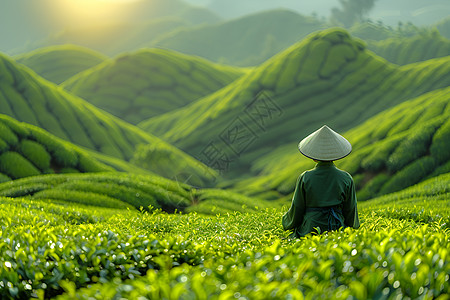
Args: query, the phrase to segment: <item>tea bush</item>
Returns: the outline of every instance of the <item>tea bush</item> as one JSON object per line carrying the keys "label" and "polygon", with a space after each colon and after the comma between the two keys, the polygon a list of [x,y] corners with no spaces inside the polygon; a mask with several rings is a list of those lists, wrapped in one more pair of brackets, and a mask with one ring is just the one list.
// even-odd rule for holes
{"label": "tea bush", "polygon": [[38,143],[30,140],[22,140],[19,146],[20,152],[31,162],[38,168],[43,171],[49,169],[50,165],[51,157],[46,150],[45,147]]}
{"label": "tea bush", "polygon": [[19,154],[15,152],[5,152],[0,155],[0,172],[1,172],[14,179],[21,178],[29,176],[39,175],[40,171],[32,164],[29,161]]}
{"label": "tea bush", "polygon": [[[111,171],[115,169],[100,161],[96,158],[91,157],[91,154],[80,148],[68,142],[62,140],[50,134],[41,128],[28,124],[19,122],[5,115],[0,115],[0,157],[1,162],[0,167],[0,172],[5,175],[14,179],[41,174],[58,173],[61,169],[70,170],[77,172],[90,172]],[[103,161],[107,162],[110,160],[106,159]],[[115,168],[121,170],[120,166]]]}
{"label": "tea bush", "polygon": [[[210,216],[195,214],[168,214],[157,210],[152,213],[95,207],[66,203],[61,205],[42,200],[0,198],[3,209],[0,213],[0,295],[3,299],[26,298],[88,299],[136,299],[140,297],[155,299],[195,298],[200,299],[292,299],[317,298],[354,299],[433,298],[444,299],[450,290],[450,258],[448,175],[443,175],[401,192],[360,204],[361,229],[348,229],[291,240],[281,228],[280,218],[287,207],[258,209],[251,213],[236,212]],[[427,213],[415,218],[411,212],[421,210]],[[425,215],[435,217],[426,219]]]}
{"label": "tea bush", "polygon": [[57,174],[31,177],[0,184],[0,195],[10,197],[22,197],[27,196],[32,199],[49,199],[62,202],[76,202],[88,205],[114,207],[115,204],[122,206],[124,205],[138,209],[153,210],[159,207],[168,212],[178,211],[197,212],[208,215],[236,211],[254,210],[277,206],[277,204],[266,200],[254,199],[229,191],[214,189],[197,189],[186,184],[154,175],[153,176],[114,172],[107,173]]}

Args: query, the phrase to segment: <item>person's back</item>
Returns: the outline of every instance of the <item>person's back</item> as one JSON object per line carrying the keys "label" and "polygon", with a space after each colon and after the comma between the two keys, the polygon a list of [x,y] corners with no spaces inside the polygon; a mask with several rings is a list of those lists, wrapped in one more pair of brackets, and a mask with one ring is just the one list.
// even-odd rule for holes
{"label": "person's back", "polygon": [[[313,158],[317,163],[315,168],[305,172],[299,177],[293,198],[291,207],[287,213],[283,216],[282,223],[285,230],[292,230],[294,236],[300,237],[312,232],[317,231],[321,232],[333,230],[343,227],[348,227],[359,228],[359,222],[357,208],[357,203],[354,184],[353,180],[350,174],[335,167],[333,160],[341,158],[349,154],[351,150],[351,146],[344,138],[325,126],[320,129],[302,141],[299,146],[300,152],[308,157]],[[329,159],[325,161],[318,160],[318,159]],[[306,139],[306,146],[302,145]],[[316,145],[320,146],[319,151]]]}

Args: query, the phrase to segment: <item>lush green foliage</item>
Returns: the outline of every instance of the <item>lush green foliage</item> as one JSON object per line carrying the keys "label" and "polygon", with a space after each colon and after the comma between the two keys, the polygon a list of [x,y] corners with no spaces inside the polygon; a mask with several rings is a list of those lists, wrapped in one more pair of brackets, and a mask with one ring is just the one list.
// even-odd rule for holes
{"label": "lush green foliage", "polygon": [[59,84],[78,73],[98,64],[108,58],[101,54],[86,48],[78,46],[65,44],[65,45],[48,47],[35,50],[31,52],[14,57],[16,61],[32,69],[38,74],[49,81]]}
{"label": "lush green foliage", "polygon": [[215,189],[198,189],[184,183],[170,180],[154,175],[138,175],[127,173],[109,172],[111,173],[71,174],[63,174],[31,177],[0,184],[0,196],[15,197],[23,197],[27,196],[33,199],[50,199],[57,202],[80,203],[87,205],[106,207],[112,207],[129,206],[138,209],[151,210],[161,208],[165,211],[172,212],[176,211],[197,212],[207,215],[237,211],[253,211],[259,209],[276,206],[278,204],[262,200],[254,199],[227,191]]}
{"label": "lush green foliage", "polygon": [[368,48],[389,61],[397,64],[402,65],[450,55],[450,40],[439,35],[437,31],[434,32],[416,35],[412,37],[402,38],[395,37],[380,41],[368,43]]}
{"label": "lush green foliage", "polygon": [[[64,168],[70,168],[74,172],[88,172],[111,171],[115,169],[93,158],[90,158],[90,153],[72,144],[58,138],[35,126],[19,122],[5,115],[0,115],[0,173],[8,178],[16,179],[29,176],[51,173],[58,173]],[[131,168],[122,168],[116,167],[117,170],[131,170]]]}
{"label": "lush green foliage", "polygon": [[[217,157],[225,164],[238,162],[239,167],[229,174],[230,181],[219,183],[256,197],[252,198],[230,191],[197,187],[218,177],[215,171],[177,149],[102,111],[46,81],[7,57],[0,56],[0,112],[39,126],[44,130],[0,114],[0,215],[0,298],[115,299],[332,299],[447,299],[450,292],[450,120],[449,57],[401,67],[390,64],[366,51],[363,43],[350,37],[345,31],[335,29],[315,34],[290,48],[226,87],[178,111],[141,124],[180,145],[198,156]],[[353,146],[353,153],[337,165],[354,175],[359,199],[378,198],[358,203],[362,227],[357,230],[349,228],[293,240],[281,228],[281,217],[287,209],[297,175],[314,164],[309,160],[299,157],[294,145],[299,139],[326,121],[337,130],[353,128],[345,134]],[[133,92],[142,87],[163,87],[168,94],[157,105],[181,95],[194,99],[216,90],[240,73],[160,49],[123,56],[92,69],[66,83],[73,88],[110,80],[113,84],[105,88],[115,95],[125,95],[130,92],[121,84],[132,87]],[[206,25],[192,31],[208,34],[225,29],[237,32],[245,25],[257,23],[265,16],[261,30],[279,30],[268,16],[284,16],[287,22],[297,24],[299,16],[284,12],[257,15],[217,25],[214,31]],[[45,128],[70,141],[115,157],[131,159],[134,164],[151,170],[172,180],[155,175],[112,172],[77,174],[41,174],[91,172],[119,170],[145,172],[136,167],[134,171],[123,161],[79,148],[46,132]],[[274,49],[292,33],[282,32],[264,41],[264,49]],[[241,181],[242,169],[261,175]],[[123,103],[110,101],[116,111],[127,113]],[[308,30],[317,25],[314,20],[306,19]],[[249,130],[250,135],[238,136],[242,129]],[[246,39],[255,47],[261,41]],[[151,69],[138,71],[143,65]],[[171,41],[170,35],[160,41]]]}
{"label": "lush green foliage", "polygon": [[[363,200],[387,193],[400,190],[430,177],[449,172],[449,165],[450,155],[449,151],[450,131],[450,87],[431,92],[412,100],[402,103],[371,118],[364,123],[347,132],[343,135],[352,143],[353,149],[352,153],[346,158],[337,162],[338,167],[351,173],[354,177],[357,190],[358,199]],[[282,148],[268,156],[258,160],[254,165],[262,170],[261,176],[230,184],[239,191],[266,198],[273,197],[269,191],[276,191],[279,198],[294,191],[296,178],[304,171],[313,167],[314,163],[297,153],[295,147]]]}
{"label": "lush green foliage", "polygon": [[[362,186],[360,199],[367,199],[374,196],[400,190],[425,179],[425,178],[448,172],[444,167],[440,171],[438,167],[446,165],[450,159],[450,154],[448,153],[450,138],[450,106],[450,87],[430,93],[411,101],[406,102],[371,119],[357,128],[348,132],[348,137],[356,150],[353,157],[342,162],[340,166],[355,175],[360,174],[365,175],[363,180],[368,186]],[[370,186],[371,182],[385,178],[384,182],[379,183],[376,188]],[[372,177],[383,173],[385,177]],[[373,189],[367,193],[368,188]]]}
{"label": "lush green foliage", "polygon": [[243,74],[239,69],[215,64],[197,57],[189,56],[172,51],[160,49],[149,49],[130,54],[123,54],[96,67],[81,73],[65,82],[62,86],[66,89],[95,105],[131,123],[137,123],[146,119],[181,107],[197,99],[207,95],[225,86]]}
{"label": "lush green foliage", "polygon": [[[389,63],[365,50],[361,41],[351,38],[345,30],[333,29],[313,34],[299,43],[294,45],[221,90],[179,110],[143,122],[138,125],[148,131],[156,134],[202,160],[204,149],[213,143],[225,153],[231,161],[229,177],[234,179],[242,174],[248,174],[249,170],[256,171],[257,160],[264,159],[264,155],[273,152],[275,147],[287,145],[296,154],[295,146],[301,138],[325,124],[340,132],[350,129],[384,110],[429,91],[448,86],[450,81],[450,57],[442,58],[400,67]],[[279,162],[279,156],[271,156],[275,162]],[[235,134],[236,130],[243,135]]]}
{"label": "lush green foliage", "polygon": [[[104,154],[127,160],[133,157],[136,146],[142,144],[149,144],[167,149],[182,158],[187,167],[187,171],[192,173],[205,183],[211,181],[216,175],[214,171],[210,170],[201,163],[178,149],[153,136],[146,133],[134,126],[104,112],[80,98],[68,93],[61,88],[41,78],[26,67],[19,64],[6,56],[0,54],[0,112],[13,117],[18,120],[38,126],[61,138],[73,143]],[[60,163],[65,164],[73,162],[75,158],[64,155],[56,155],[57,157],[70,160]],[[9,139],[8,133],[4,133],[4,138]],[[8,143],[14,143],[14,140],[4,140]],[[5,145],[0,142],[0,149]],[[176,172],[169,175],[176,176]],[[41,138],[46,139],[46,134]]]}
{"label": "lush green foliage", "polygon": [[367,298],[390,299],[399,297],[444,299],[450,290],[449,231],[449,174],[399,193],[360,204],[361,229],[350,229],[294,240],[285,239],[288,233],[281,230],[280,218],[286,209],[264,209],[251,213],[233,213],[206,217],[196,214],[168,214],[157,211],[152,213],[87,207],[65,203],[63,207],[43,200],[0,198],[3,209],[0,213],[1,228],[0,235],[0,295],[4,298],[50,297],[62,294],[59,299],[114,299],[121,298],[136,299],[141,296],[153,299],[205,298],[216,299],[240,298],[247,299],[302,299],[307,298],[363,299]]}

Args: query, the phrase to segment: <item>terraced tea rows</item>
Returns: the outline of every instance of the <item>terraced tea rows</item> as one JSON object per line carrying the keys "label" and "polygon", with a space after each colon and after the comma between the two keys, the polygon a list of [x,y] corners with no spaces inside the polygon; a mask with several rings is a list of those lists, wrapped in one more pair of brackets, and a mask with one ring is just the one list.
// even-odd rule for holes
{"label": "terraced tea rows", "polygon": [[28,53],[16,56],[13,58],[18,62],[25,65],[47,80],[59,84],[78,73],[99,64],[108,58],[101,54],[90,49],[74,45],[67,45],[54,46],[38,49]]}
{"label": "terraced tea rows", "polygon": [[433,34],[419,35],[407,38],[392,38],[376,42],[370,42],[368,48],[373,51],[378,55],[393,63],[401,65],[423,61],[434,58],[444,57],[450,55],[450,40],[441,36],[436,31]]}
{"label": "terraced tea rows", "polygon": [[[444,88],[405,102],[374,117],[344,134],[353,146],[353,151],[349,157],[337,162],[337,166],[351,173],[354,177],[358,193],[358,199],[363,200],[387,193],[397,191],[419,182],[429,177],[449,172],[450,168],[449,164],[450,118],[450,88]],[[268,198],[275,198],[293,193],[296,178],[304,171],[313,167],[315,163],[299,154],[294,144],[289,147],[283,147],[268,156],[256,161],[255,165],[260,167],[259,172],[264,175],[234,184],[237,190],[250,193]]]}
{"label": "terraced tea rows", "polygon": [[25,123],[20,123],[13,119],[4,115],[0,115],[0,177],[2,182],[14,179],[30,176],[48,173],[60,173],[112,171],[114,169],[106,165],[91,157],[91,154],[67,142],[61,140],[55,137],[41,129]]}
{"label": "terraced tea rows", "polygon": [[314,34],[268,61],[245,76],[219,91],[175,112],[162,115],[140,123],[140,127],[161,137],[200,159],[205,148],[213,142],[218,149],[234,149],[225,154],[239,162],[233,166],[236,172],[228,174],[233,178],[250,169],[256,158],[273,151],[276,147],[297,142],[302,137],[317,129],[325,123],[338,131],[347,130],[361,123],[377,113],[428,91],[448,86],[450,82],[450,57],[431,60],[422,63],[399,67],[391,64],[365,50],[361,42],[353,39],[344,30],[334,29]]}
{"label": "terraced tea rows", "polygon": [[63,83],[62,86],[66,89],[95,105],[131,123],[136,123],[149,118],[184,106],[223,87],[242,75],[243,71],[237,68],[221,66],[199,58],[185,55],[172,51],[160,49],[149,49],[130,54],[125,54],[104,63],[95,68],[83,72]]}
{"label": "terraced tea rows", "polygon": [[[166,170],[165,176],[171,177],[183,172],[194,175],[197,181],[193,184],[202,185],[218,177],[216,172],[207,168],[203,164],[176,148],[153,136],[146,133],[134,126],[108,114],[77,97],[35,75],[32,71],[0,53],[0,112],[14,118],[40,127],[61,138],[76,144],[104,154],[127,160],[132,159],[137,146],[143,144],[150,144],[163,154],[172,154],[181,159],[176,169]],[[158,164],[158,160],[148,161],[150,167],[155,166],[155,169],[162,169]]]}
{"label": "terraced tea rows", "polygon": [[197,189],[181,182],[169,180],[155,175],[139,175],[128,173],[115,173],[50,175],[31,177],[0,184],[0,196],[15,197],[26,197],[37,200],[42,199],[60,203],[78,203],[84,205],[115,208],[133,207],[137,209],[143,209],[147,210],[162,209],[169,212],[179,211],[188,212],[196,212],[208,215],[222,213],[228,213],[236,211],[253,211],[264,208],[276,206],[276,203],[250,198],[227,191],[215,189]]}

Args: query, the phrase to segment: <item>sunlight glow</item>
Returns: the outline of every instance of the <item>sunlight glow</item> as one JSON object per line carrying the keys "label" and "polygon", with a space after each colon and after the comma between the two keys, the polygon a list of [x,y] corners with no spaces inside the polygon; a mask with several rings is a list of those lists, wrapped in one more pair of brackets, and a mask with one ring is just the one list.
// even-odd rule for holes
{"label": "sunlight glow", "polygon": [[54,8],[55,16],[62,21],[68,26],[89,26],[99,24],[99,23],[119,21],[127,16],[133,10],[134,6],[130,5],[143,1],[141,0],[59,0],[54,2]]}

